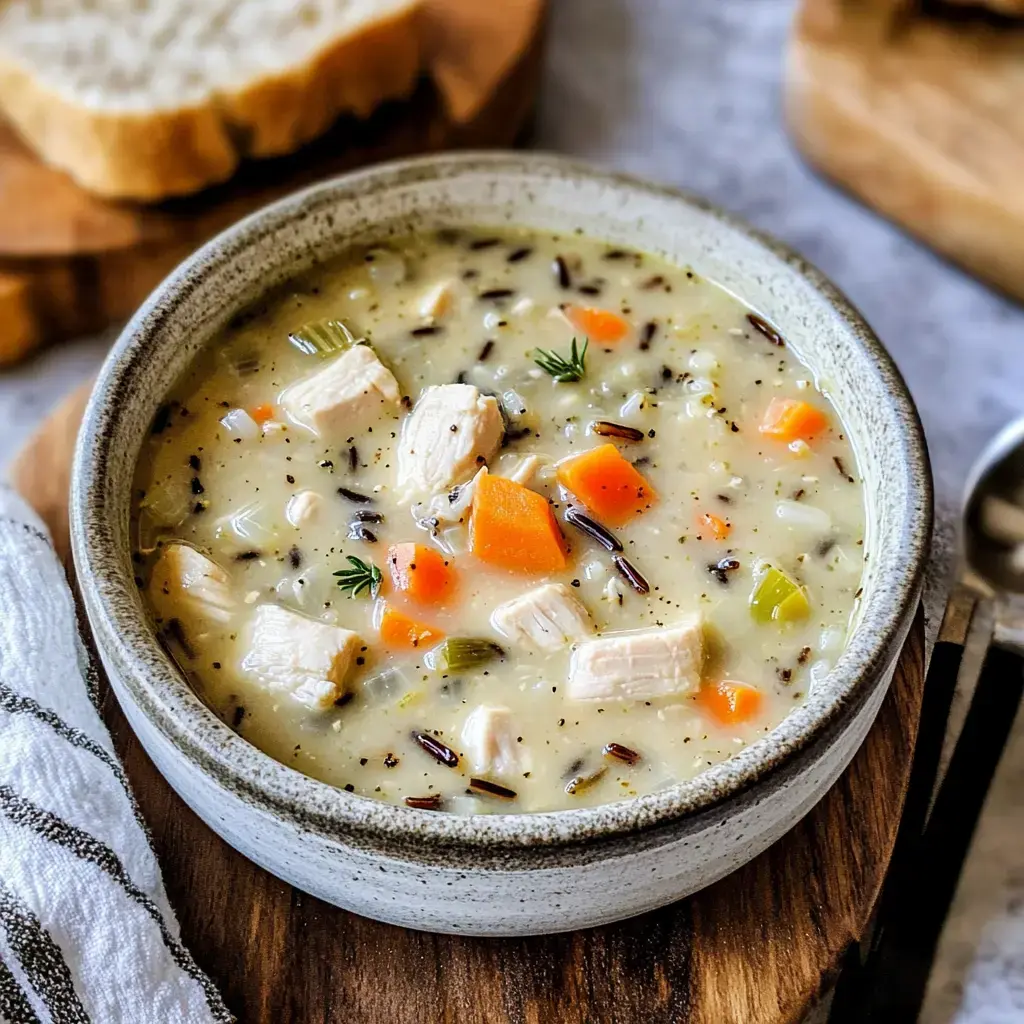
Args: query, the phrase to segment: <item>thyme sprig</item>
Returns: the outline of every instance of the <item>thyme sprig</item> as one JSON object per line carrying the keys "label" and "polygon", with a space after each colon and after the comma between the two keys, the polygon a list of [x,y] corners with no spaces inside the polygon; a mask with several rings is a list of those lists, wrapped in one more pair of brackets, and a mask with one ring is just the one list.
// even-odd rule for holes
{"label": "thyme sprig", "polygon": [[576,382],[582,379],[585,373],[585,358],[588,346],[590,340],[585,338],[581,349],[577,349],[577,340],[574,336],[571,343],[570,355],[567,359],[555,351],[536,349],[534,360],[538,366],[553,377],[555,382],[561,383]]}
{"label": "thyme sprig", "polygon": [[366,589],[372,598],[376,598],[382,582],[382,574],[378,567],[371,562],[366,562],[354,556],[349,555],[346,560],[352,565],[351,569],[337,571],[332,574],[338,578],[337,584],[342,591],[348,593],[350,597],[355,598]]}

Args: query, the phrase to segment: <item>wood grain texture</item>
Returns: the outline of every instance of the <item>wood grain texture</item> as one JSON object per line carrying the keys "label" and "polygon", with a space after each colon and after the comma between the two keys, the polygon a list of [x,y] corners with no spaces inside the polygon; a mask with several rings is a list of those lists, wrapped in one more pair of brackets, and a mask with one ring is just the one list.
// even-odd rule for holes
{"label": "wood grain texture", "polygon": [[509,0],[508,11],[488,6],[484,17],[476,0],[428,0],[424,22],[425,44],[433,77],[424,79],[410,100],[386,104],[365,122],[345,117],[323,136],[289,156],[245,163],[231,181],[190,197],[151,206],[107,201],[86,193],[64,174],[44,164],[0,121],[0,366],[16,362],[38,345],[93,332],[128,317],[168,272],[204,241],[255,209],[312,182],[378,161],[449,149],[511,146],[524,130],[536,99],[541,63],[546,0]]}
{"label": "wood grain texture", "polygon": [[787,115],[792,135],[806,158],[822,172],[963,267],[1019,298],[1024,298],[1024,191],[1020,188],[1024,154],[1024,24],[975,12],[889,0],[803,0],[790,44],[786,78]]}
{"label": "wood grain texture", "polygon": [[[172,903],[179,915],[184,939],[244,1024],[724,1024],[795,1024],[828,991],[844,960],[864,936],[884,878],[901,811],[922,696],[924,643],[920,611],[878,719],[847,772],[803,822],[756,860],[694,897],[634,920],[585,932],[531,939],[478,940],[417,933],[356,917],[299,892],[246,861],[200,822],[165,783],[139,745],[109,692],[104,713],[151,830]],[[70,447],[86,396],[80,390],[52,417],[19,459],[16,483],[46,518],[56,537],[66,537],[66,481]]]}

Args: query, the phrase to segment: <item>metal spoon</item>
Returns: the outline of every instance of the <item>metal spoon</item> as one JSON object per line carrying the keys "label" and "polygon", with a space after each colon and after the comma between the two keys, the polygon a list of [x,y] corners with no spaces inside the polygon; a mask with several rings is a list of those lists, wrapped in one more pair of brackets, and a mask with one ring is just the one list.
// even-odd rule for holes
{"label": "metal spoon", "polygon": [[[950,593],[927,675],[908,791],[868,957],[862,969],[849,971],[837,991],[832,1021],[895,1020],[913,1022],[920,1011],[934,955],[985,798],[1024,693],[1024,422],[1024,418],[1008,425],[986,447],[973,465],[965,490],[959,540],[961,555],[957,580]],[[967,637],[980,601],[992,602],[993,623],[984,660],[970,704],[943,775],[939,778],[949,717]]]}

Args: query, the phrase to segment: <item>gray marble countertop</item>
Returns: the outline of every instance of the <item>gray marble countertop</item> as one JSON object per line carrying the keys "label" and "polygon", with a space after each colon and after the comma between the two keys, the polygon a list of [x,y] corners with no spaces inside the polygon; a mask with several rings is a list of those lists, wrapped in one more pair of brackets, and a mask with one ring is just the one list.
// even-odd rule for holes
{"label": "gray marble countertop", "polygon": [[[1024,364],[1017,354],[1024,337],[1024,310],[971,279],[817,177],[799,159],[785,133],[781,112],[782,60],[795,0],[553,0],[550,41],[537,132],[538,145],[700,192],[793,245],[836,281],[868,318],[895,357],[921,410],[933,462],[943,538],[947,537],[968,467],[987,439],[1006,421],[1024,412]],[[922,1020],[926,1024],[1007,1024],[1024,1021],[1024,715],[1020,717],[990,796],[943,940]],[[6,464],[26,436],[65,392],[97,366],[109,339],[94,339],[52,351],[0,378],[0,465]],[[941,580],[949,543],[942,543],[932,580]]]}

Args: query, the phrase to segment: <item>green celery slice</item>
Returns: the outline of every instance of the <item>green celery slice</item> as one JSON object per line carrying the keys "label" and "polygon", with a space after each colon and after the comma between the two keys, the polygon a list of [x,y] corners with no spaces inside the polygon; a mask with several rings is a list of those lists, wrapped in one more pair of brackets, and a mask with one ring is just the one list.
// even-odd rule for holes
{"label": "green celery slice", "polygon": [[339,320],[325,319],[320,321],[305,324],[289,333],[289,341],[304,354],[325,358],[350,348],[358,343],[355,336],[346,324]]}
{"label": "green celery slice", "polygon": [[430,653],[429,660],[434,670],[442,672],[457,671],[482,665],[496,658],[503,658],[506,652],[500,645],[488,639],[477,638],[453,637],[446,640]]}
{"label": "green celery slice", "polygon": [[752,616],[758,623],[765,624],[773,622],[795,622],[807,617],[810,612],[810,606],[805,589],[797,585],[784,572],[770,565],[758,581],[750,598],[750,607]]}

